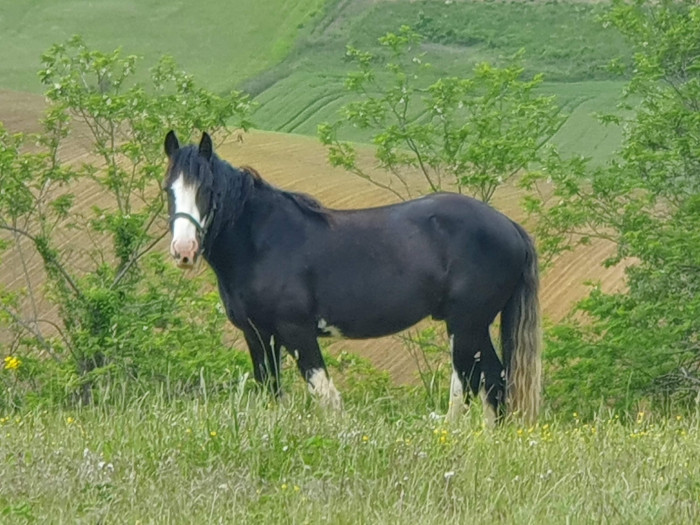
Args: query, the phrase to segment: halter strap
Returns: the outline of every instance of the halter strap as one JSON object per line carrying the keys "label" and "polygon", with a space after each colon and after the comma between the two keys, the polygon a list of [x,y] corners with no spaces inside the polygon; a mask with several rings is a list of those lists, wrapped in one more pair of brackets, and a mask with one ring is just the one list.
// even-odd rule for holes
{"label": "halter strap", "polygon": [[190,223],[194,225],[196,229],[198,234],[202,237],[204,236],[205,232],[204,228],[195,217],[187,213],[183,212],[177,212],[172,215],[170,219],[170,223],[171,227],[176,219],[181,218],[187,219]]}

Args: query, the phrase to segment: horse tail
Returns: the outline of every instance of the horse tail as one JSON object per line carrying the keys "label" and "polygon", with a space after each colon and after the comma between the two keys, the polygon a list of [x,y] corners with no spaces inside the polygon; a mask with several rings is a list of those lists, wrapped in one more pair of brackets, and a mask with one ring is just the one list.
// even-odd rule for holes
{"label": "horse tail", "polygon": [[523,239],[526,249],[526,265],[514,292],[501,312],[501,334],[503,361],[506,373],[506,398],[510,412],[518,415],[528,422],[534,422],[537,417],[540,403],[542,370],[541,361],[541,333],[540,312],[538,295],[539,285],[538,259],[533,240],[523,228],[514,223]]}

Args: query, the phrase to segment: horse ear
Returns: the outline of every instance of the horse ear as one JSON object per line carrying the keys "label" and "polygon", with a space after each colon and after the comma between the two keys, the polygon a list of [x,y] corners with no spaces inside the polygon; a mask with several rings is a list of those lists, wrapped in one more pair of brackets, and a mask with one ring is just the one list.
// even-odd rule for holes
{"label": "horse ear", "polygon": [[166,155],[171,158],[175,152],[179,149],[179,142],[174,131],[170,130],[167,134],[165,138],[164,147]]}
{"label": "horse ear", "polygon": [[211,137],[205,132],[204,132],[201,139],[199,146],[199,155],[206,159],[207,161],[211,160],[213,152],[213,147]]}

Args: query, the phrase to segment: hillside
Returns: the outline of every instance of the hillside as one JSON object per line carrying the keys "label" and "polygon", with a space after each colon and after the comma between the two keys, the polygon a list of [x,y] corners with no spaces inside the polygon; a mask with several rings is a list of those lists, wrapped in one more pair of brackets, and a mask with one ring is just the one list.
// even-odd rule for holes
{"label": "hillside", "polygon": [[142,56],[151,65],[162,55],[172,55],[181,67],[206,83],[208,90],[217,91],[232,89],[242,80],[257,74],[285,58],[296,40],[311,27],[322,12],[324,0],[268,0],[261,2],[234,0],[223,2],[188,2],[181,0],[162,2],[155,0],[100,0],[92,2],[34,0],[27,2],[4,2],[0,14],[0,88],[37,93],[44,91],[37,77],[41,56],[51,45],[63,42],[75,34],[82,34],[89,46],[106,51],[120,47],[124,53]]}
{"label": "hillside", "polygon": [[[288,57],[280,64],[244,82],[242,86],[254,94],[261,106],[255,119],[263,129],[292,133],[315,135],[318,123],[339,119],[339,109],[352,99],[345,88],[345,75],[355,67],[345,60],[346,44],[375,53],[380,47],[376,41],[387,32],[396,32],[402,24],[409,25],[424,36],[423,44],[412,52],[430,65],[415,82],[425,87],[430,80],[448,76],[468,76],[475,65],[483,61],[503,66],[519,54],[525,79],[543,73],[544,81],[541,90],[544,94],[555,95],[560,106],[571,117],[552,140],[566,153],[590,156],[598,164],[608,160],[620,140],[621,131],[614,127],[601,125],[593,115],[615,111],[623,90],[624,79],[609,70],[610,62],[619,58],[625,63],[629,51],[621,36],[600,21],[606,4],[581,2],[491,2],[417,0],[417,1],[337,2],[316,27],[302,37]],[[350,131],[346,138],[364,142],[369,136],[364,132]]]}
{"label": "hillside", "polygon": [[[588,155],[598,162],[605,162],[619,142],[620,130],[600,125],[591,115],[614,110],[624,86],[620,78],[607,71],[608,62],[628,52],[619,35],[603,27],[598,18],[603,11],[602,4],[585,2],[448,2],[429,0],[321,0],[248,2],[240,0],[194,4],[178,0],[164,4],[154,0],[117,2],[108,0],[90,3],[37,1],[7,4],[0,15],[0,89],[37,93],[43,92],[37,77],[42,52],[77,33],[83,36],[88,46],[106,51],[121,47],[123,53],[140,55],[148,67],[163,55],[172,55],[181,67],[195,76],[207,89],[218,92],[240,87],[252,93],[261,106],[254,120],[259,129],[315,136],[317,123],[336,119],[341,105],[350,100],[344,88],[344,79],[351,66],[344,61],[346,43],[370,50],[376,49],[378,37],[407,23],[427,36],[421,49],[435,76],[464,75],[480,60],[501,65],[523,48],[522,62],[526,76],[545,73],[544,93],[555,94],[570,120],[553,139],[565,152]],[[347,138],[362,140],[368,138],[361,134]]]}
{"label": "hillside", "polygon": [[[219,154],[233,164],[254,166],[268,181],[282,188],[309,193],[317,197],[327,206],[337,208],[370,207],[394,202],[394,196],[340,169],[333,169],[328,166],[323,147],[314,138],[267,132],[253,132],[245,135],[242,144],[232,138],[218,149]],[[585,282],[594,280],[600,281],[604,290],[619,289],[623,282],[624,270],[621,266],[605,269],[600,263],[612,253],[613,246],[599,242],[563,255],[556,260],[553,266],[543,277],[541,302],[545,316],[552,320],[562,319],[574,302],[583,297],[587,288]],[[394,336],[380,339],[356,341],[334,341],[329,350],[335,353],[345,349],[369,358],[380,369],[387,370],[396,381],[409,382],[415,379],[415,363]],[[35,130],[44,102],[39,96],[10,92],[0,92],[0,118],[12,131]],[[519,203],[521,196],[516,188],[506,187],[496,195],[494,204],[497,208],[515,219],[524,219]],[[0,280],[4,285],[17,286],[23,278],[18,261],[8,257],[0,268]],[[109,206],[99,192],[89,186],[80,190],[78,212],[94,206]],[[78,132],[63,151],[65,160],[84,160],[83,139]],[[74,233],[66,232],[63,242],[71,246],[86,241]],[[33,279],[41,279],[42,271],[38,260],[32,260],[29,267]],[[156,249],[167,251],[167,240]],[[195,271],[208,272],[207,267],[201,266]]]}

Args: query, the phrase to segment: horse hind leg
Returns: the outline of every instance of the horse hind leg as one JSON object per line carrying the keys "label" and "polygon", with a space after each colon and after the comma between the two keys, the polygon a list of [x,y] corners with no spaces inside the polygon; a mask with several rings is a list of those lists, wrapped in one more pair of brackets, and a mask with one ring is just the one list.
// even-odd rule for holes
{"label": "horse hind leg", "polygon": [[487,422],[492,425],[499,423],[504,419],[506,407],[505,400],[505,370],[494,348],[487,326],[481,336],[481,341],[480,345],[481,351],[482,378],[480,392],[481,397]]}
{"label": "horse hind leg", "polygon": [[480,358],[478,351],[470,347],[470,340],[461,333],[457,334],[450,333],[450,347],[453,369],[451,377],[449,406],[447,416],[448,421],[456,421],[469,403],[472,394],[476,395],[479,390],[481,371]]}
{"label": "horse hind leg", "polygon": [[500,421],[505,407],[504,403],[505,383],[503,375],[503,368],[492,344],[488,330],[488,323],[482,327],[460,326],[451,336],[453,368],[450,397],[450,408],[448,412],[448,419],[453,421],[458,417],[469,398],[470,394],[475,395],[479,394],[483,402],[485,418],[488,424],[492,425]]}

